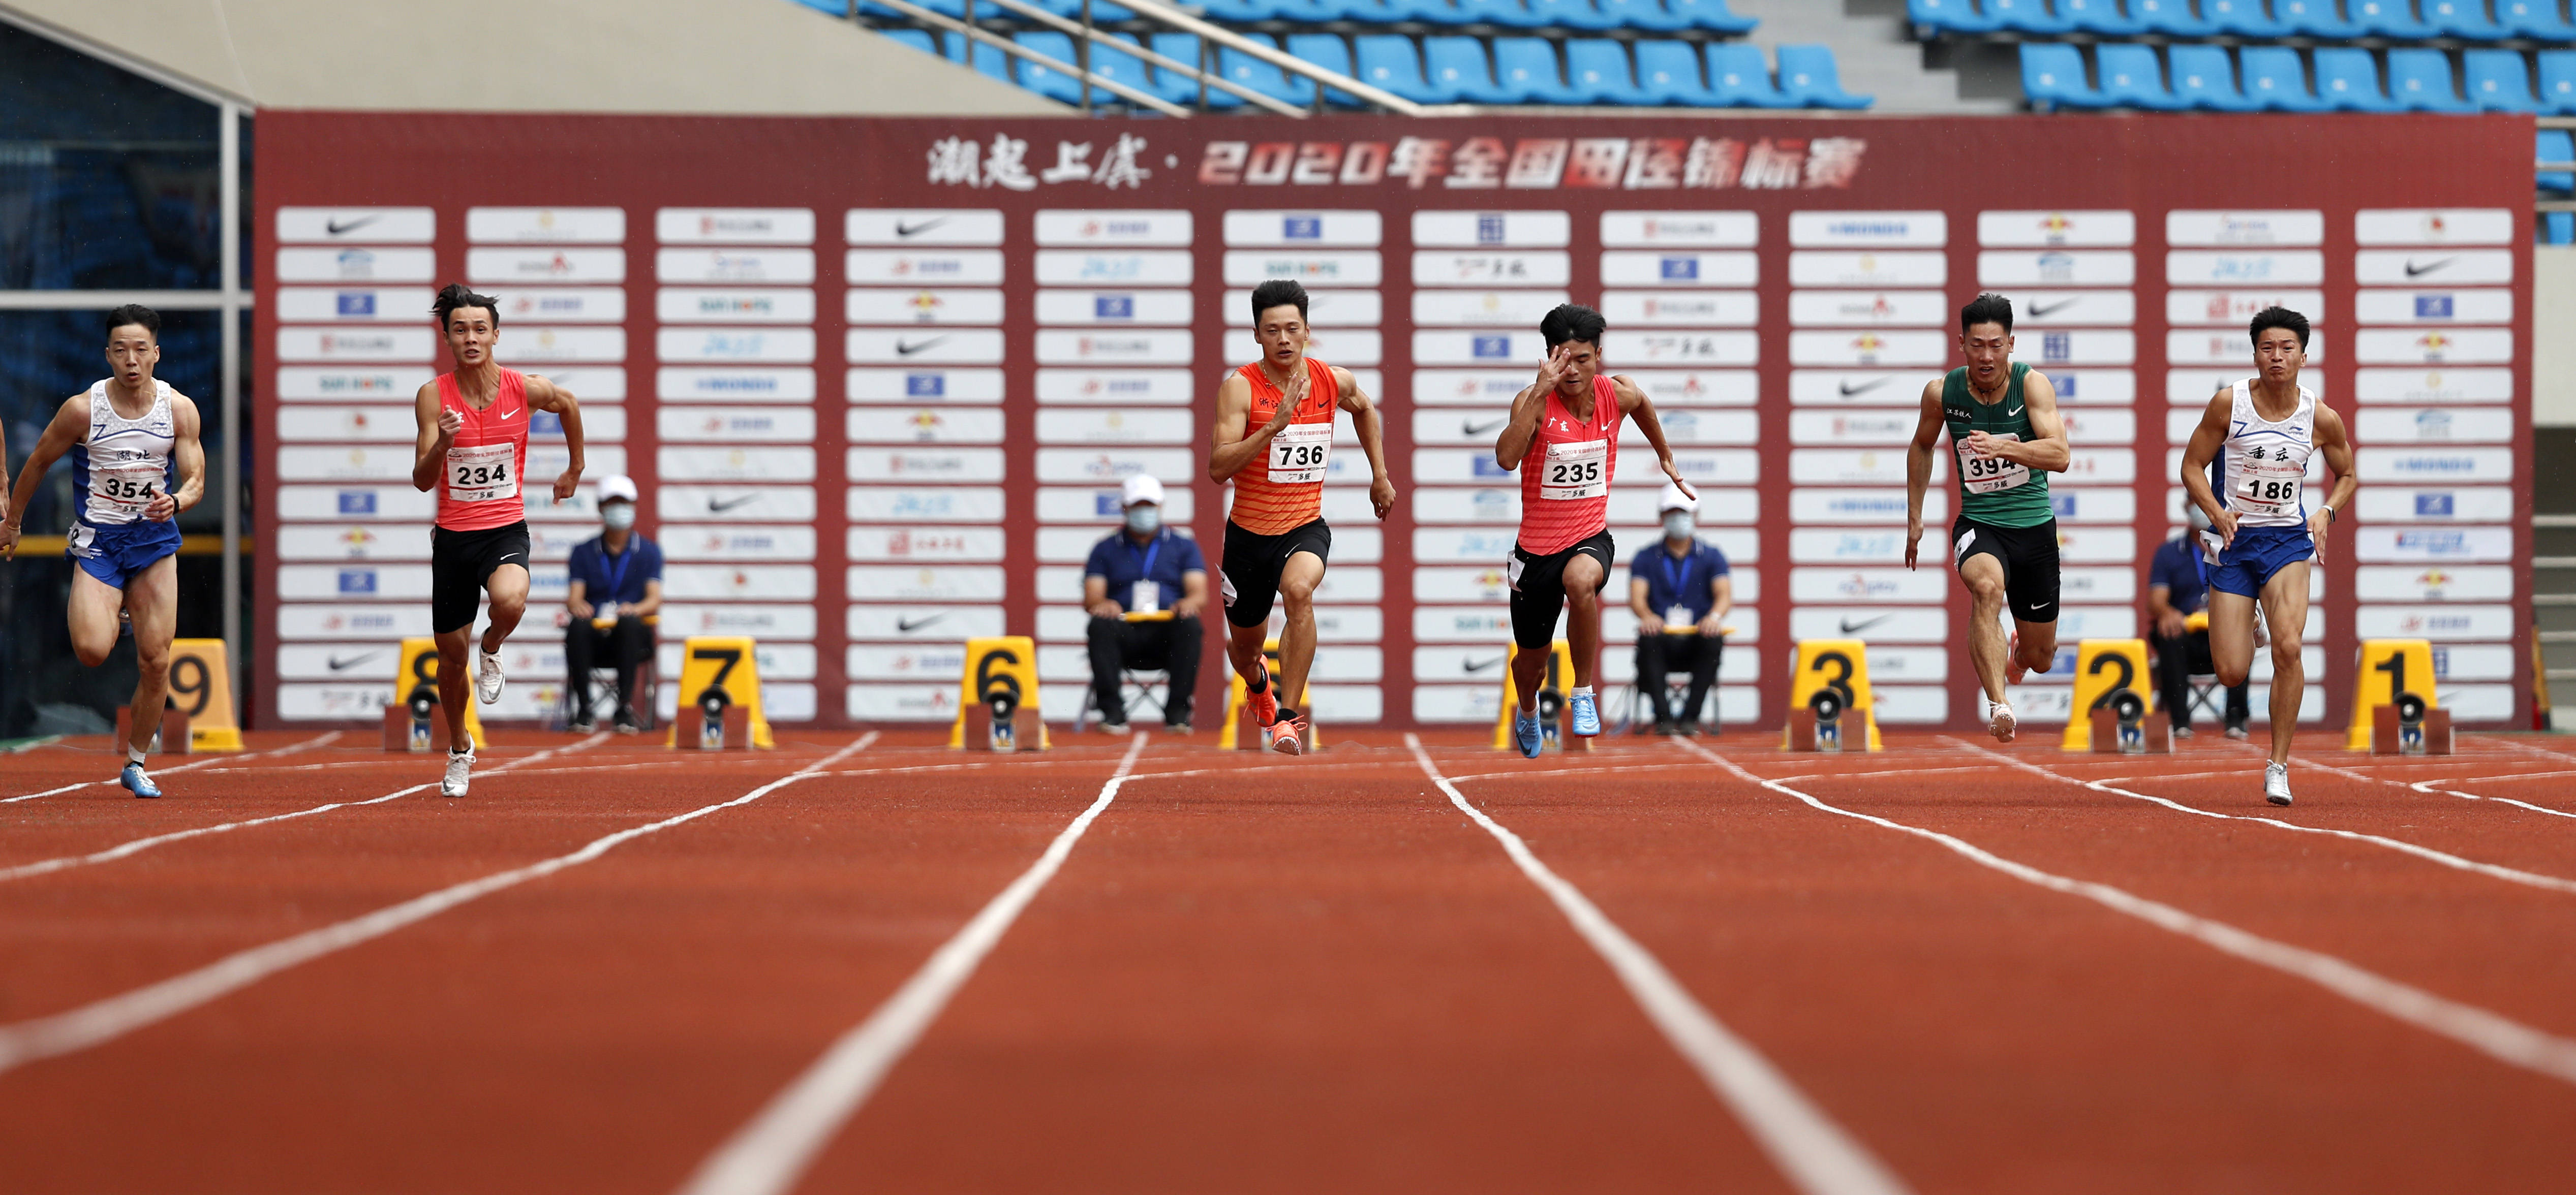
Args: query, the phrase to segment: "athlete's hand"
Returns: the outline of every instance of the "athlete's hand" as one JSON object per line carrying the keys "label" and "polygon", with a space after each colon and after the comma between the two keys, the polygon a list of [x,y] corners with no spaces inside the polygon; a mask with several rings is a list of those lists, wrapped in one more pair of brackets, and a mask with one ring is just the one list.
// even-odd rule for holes
{"label": "athlete's hand", "polygon": [[1384,521],[1395,507],[1396,495],[1395,487],[1387,476],[1382,473],[1373,478],[1370,488],[1371,502],[1377,518]]}
{"label": "athlete's hand", "polygon": [[2007,443],[1981,430],[1972,432],[1966,441],[1966,445],[1973,454],[1981,459],[1995,459],[2004,455],[2003,445]]}
{"label": "athlete's hand", "polygon": [[577,467],[566,469],[555,481],[552,488],[553,501],[559,504],[572,499],[577,492],[583,470]]}
{"label": "athlete's hand", "polygon": [[1919,542],[1924,532],[1924,527],[1920,519],[1914,519],[1909,522],[1907,539],[1903,558],[1903,562],[1908,571],[1914,571],[1917,565]]}
{"label": "athlete's hand", "polygon": [[14,553],[20,538],[20,527],[13,521],[0,522],[0,560],[9,560],[14,558]]}
{"label": "athlete's hand", "polygon": [[1555,389],[1561,382],[1569,366],[1572,341],[1562,343],[1550,353],[1537,372],[1534,384],[1543,392]]}
{"label": "athlete's hand", "polygon": [[464,425],[461,414],[453,409],[443,409],[438,422],[438,444],[443,448],[451,444]]}
{"label": "athlete's hand", "polygon": [[2332,524],[2331,517],[2321,508],[2309,516],[2308,527],[2312,540],[2315,565],[2321,567],[2325,564],[2328,539]]}
{"label": "athlete's hand", "polygon": [[1695,488],[1685,480],[1670,457],[1666,455],[1660,462],[1662,470],[1671,482],[1682,490],[1684,494],[1696,502],[1699,496]]}
{"label": "athlete's hand", "polygon": [[2216,531],[2220,537],[2220,544],[2222,551],[2231,546],[2238,527],[2237,518],[2234,512],[2222,506],[2218,514],[2213,517],[2211,523],[2211,530]]}
{"label": "athlete's hand", "polygon": [[151,521],[170,521],[177,512],[175,497],[166,493],[156,493],[146,504],[142,513],[144,518]]}

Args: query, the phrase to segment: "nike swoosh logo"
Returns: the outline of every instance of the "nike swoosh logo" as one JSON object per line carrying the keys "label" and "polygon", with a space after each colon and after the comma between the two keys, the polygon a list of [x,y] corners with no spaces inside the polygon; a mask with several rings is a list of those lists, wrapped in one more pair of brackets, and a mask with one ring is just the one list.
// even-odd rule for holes
{"label": "nike swoosh logo", "polygon": [[2015,407],[2006,412],[2007,417],[2019,416],[2025,408],[2021,407]]}
{"label": "nike swoosh logo", "polygon": [[2080,298],[2063,300],[2053,304],[2042,304],[2034,302],[2029,309],[2029,316],[2034,319],[2042,318],[2080,302]]}
{"label": "nike swoosh logo", "polygon": [[1861,385],[1855,386],[1848,382],[1841,383],[1840,388],[1841,395],[1848,397],[1868,392],[1886,384],[1891,379],[1881,378]]}
{"label": "nike swoosh logo", "polygon": [[707,506],[710,513],[723,513],[759,500],[761,496],[756,494],[729,499],[718,499],[710,497]]}
{"label": "nike swoosh logo", "polygon": [[917,223],[897,223],[895,230],[898,237],[910,237],[936,228],[948,222],[949,217],[944,216]]}
{"label": "nike swoosh logo", "polygon": [[2033,603],[2030,608],[2034,611],[2044,609],[2054,603]]}
{"label": "nike swoosh logo", "polygon": [[1470,421],[1462,421],[1462,433],[1471,436],[1484,434],[1502,426],[1508,422],[1508,417],[1480,424]]}
{"label": "nike swoosh logo", "polygon": [[897,626],[899,633],[908,633],[913,630],[931,625],[940,621],[947,617],[947,613],[943,612],[926,618],[916,620],[899,616]]}
{"label": "nike swoosh logo", "polygon": [[382,656],[384,652],[376,651],[345,659],[334,655],[329,657],[327,661],[330,672],[339,672]]}
{"label": "nike swoosh logo", "polygon": [[382,218],[381,213],[344,222],[335,218],[326,220],[326,234],[336,236],[364,227],[377,221]]}
{"label": "nike swoosh logo", "polygon": [[510,412],[510,413],[499,416],[499,421],[508,421],[516,418],[521,414],[523,414],[525,409],[521,408]]}
{"label": "nike swoosh logo", "polygon": [[1469,674],[1475,674],[1498,666],[1505,662],[1505,657],[1497,657],[1481,661],[1463,658],[1461,662],[1463,671]]}
{"label": "nike swoosh logo", "polygon": [[1894,616],[1892,614],[1879,616],[1856,623],[1847,618],[1840,621],[1841,633],[1848,634],[1858,633],[1887,620]]}
{"label": "nike swoosh logo", "polygon": [[896,350],[900,356],[909,356],[933,347],[943,342],[949,337],[943,335],[919,342],[898,341]]}
{"label": "nike swoosh logo", "polygon": [[2457,260],[2455,256],[2436,260],[2429,264],[2420,265],[2412,259],[2408,260],[2405,266],[2406,275],[2411,278],[2420,276],[2443,268]]}

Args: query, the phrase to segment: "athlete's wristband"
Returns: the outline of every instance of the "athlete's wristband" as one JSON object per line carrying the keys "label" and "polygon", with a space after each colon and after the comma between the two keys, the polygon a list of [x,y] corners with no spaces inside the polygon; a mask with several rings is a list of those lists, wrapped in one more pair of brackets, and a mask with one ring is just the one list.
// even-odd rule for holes
{"label": "athlete's wristband", "polygon": [[2326,514],[2329,519],[2330,524],[2335,523],[2337,519],[2336,509],[2330,505],[2322,505],[2320,509],[2322,513]]}

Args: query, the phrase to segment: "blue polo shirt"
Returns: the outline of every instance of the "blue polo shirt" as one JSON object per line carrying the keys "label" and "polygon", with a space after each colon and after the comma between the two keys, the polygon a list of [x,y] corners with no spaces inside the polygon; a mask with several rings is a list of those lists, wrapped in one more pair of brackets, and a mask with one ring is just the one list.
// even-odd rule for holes
{"label": "blue polo shirt", "polygon": [[2149,587],[2161,585],[2169,589],[2168,602],[2177,613],[2188,615],[2199,610],[2205,601],[2206,584],[2202,574],[2202,561],[2193,536],[2188,535],[2160,544],[2151,560]]}
{"label": "blue polo shirt", "polygon": [[1678,602],[1691,610],[1695,621],[1706,618],[1716,602],[1711,590],[1715,579],[1729,574],[1729,565],[1722,551],[1710,543],[1694,539],[1692,549],[1685,557],[1675,558],[1667,549],[1661,536],[1631,559],[1631,580],[1644,580],[1648,588],[1648,608],[1660,614]]}
{"label": "blue polo shirt", "polygon": [[[622,577],[618,566],[622,562],[606,552],[602,537],[594,537],[573,548],[567,567],[570,579],[585,583],[585,600],[595,605],[603,601],[613,601],[621,605],[635,605],[645,600],[645,582],[662,579],[663,556],[657,545],[639,533],[631,533],[624,551],[616,555],[632,559],[623,561]],[[611,594],[613,582],[617,591]]]}
{"label": "blue polo shirt", "polygon": [[1151,557],[1151,578],[1160,585],[1159,609],[1169,610],[1184,595],[1183,578],[1188,571],[1206,572],[1203,556],[1194,539],[1181,535],[1168,526],[1161,528],[1153,539],[1141,545],[1122,529],[1094,546],[1085,568],[1086,577],[1096,576],[1105,579],[1108,596],[1124,609],[1130,609],[1134,584],[1147,578],[1147,562]]}

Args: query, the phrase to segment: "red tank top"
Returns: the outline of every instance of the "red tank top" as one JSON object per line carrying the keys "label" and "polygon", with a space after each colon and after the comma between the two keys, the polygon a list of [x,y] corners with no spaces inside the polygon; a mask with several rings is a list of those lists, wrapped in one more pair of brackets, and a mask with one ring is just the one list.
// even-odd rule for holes
{"label": "red tank top", "polygon": [[441,408],[458,412],[465,423],[452,440],[437,493],[436,525],[453,531],[476,531],[505,527],[524,520],[523,476],[529,428],[524,375],[502,368],[494,400],[479,411],[465,401],[453,372],[437,377]]}
{"label": "red tank top", "polygon": [[1560,392],[1550,390],[1539,428],[1520,467],[1524,504],[1518,544],[1533,556],[1560,552],[1606,529],[1607,490],[1616,470],[1620,415],[1613,378],[1598,374],[1593,381],[1592,418],[1579,420],[1564,404]]}
{"label": "red tank top", "polygon": [[[1252,533],[1280,535],[1319,518],[1322,483],[1331,450],[1338,384],[1330,366],[1309,357],[1304,361],[1309,375],[1308,395],[1266,450],[1235,475],[1230,521]],[[1238,370],[1253,390],[1246,432],[1265,426],[1275,415],[1285,397],[1257,361]]]}

